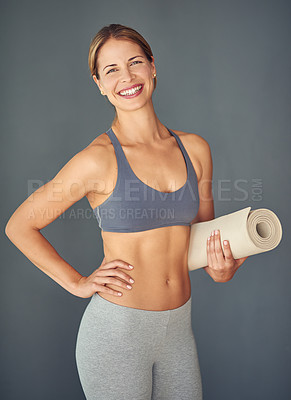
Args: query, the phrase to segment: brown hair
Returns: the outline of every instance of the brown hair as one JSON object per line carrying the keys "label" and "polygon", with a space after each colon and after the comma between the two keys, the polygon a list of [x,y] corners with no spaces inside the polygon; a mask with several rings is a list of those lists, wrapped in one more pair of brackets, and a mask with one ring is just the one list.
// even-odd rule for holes
{"label": "brown hair", "polygon": [[[91,76],[96,75],[97,79],[99,79],[97,60],[100,49],[105,44],[107,40],[111,38],[129,40],[139,45],[140,46],[149,62],[153,62],[151,56],[153,56],[151,48],[147,41],[143,37],[142,35],[132,28],[123,25],[117,24],[111,24],[104,27],[95,35],[90,44],[89,50],[88,63],[91,72]],[[154,90],[156,87],[157,79],[155,76],[154,81]]]}

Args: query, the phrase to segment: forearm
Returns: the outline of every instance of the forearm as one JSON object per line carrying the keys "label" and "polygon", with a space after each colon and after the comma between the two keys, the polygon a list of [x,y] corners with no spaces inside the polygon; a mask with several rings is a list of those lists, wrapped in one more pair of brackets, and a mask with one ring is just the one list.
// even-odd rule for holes
{"label": "forearm", "polygon": [[41,234],[39,230],[31,228],[18,229],[8,228],[5,232],[11,241],[32,263],[66,290],[75,295],[75,288],[78,280],[83,276],[78,272],[62,258],[46,238]]}

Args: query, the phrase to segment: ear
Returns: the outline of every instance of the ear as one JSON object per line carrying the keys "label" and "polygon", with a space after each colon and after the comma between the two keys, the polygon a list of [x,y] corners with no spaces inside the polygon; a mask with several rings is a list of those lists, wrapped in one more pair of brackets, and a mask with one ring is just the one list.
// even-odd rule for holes
{"label": "ear", "polygon": [[92,77],[94,81],[97,85],[100,90],[102,90],[101,86],[98,79],[97,79],[96,75],[93,75]]}
{"label": "ear", "polygon": [[151,64],[153,69],[153,73],[156,73],[156,69],[154,63],[154,58],[155,57],[151,56],[152,60]]}

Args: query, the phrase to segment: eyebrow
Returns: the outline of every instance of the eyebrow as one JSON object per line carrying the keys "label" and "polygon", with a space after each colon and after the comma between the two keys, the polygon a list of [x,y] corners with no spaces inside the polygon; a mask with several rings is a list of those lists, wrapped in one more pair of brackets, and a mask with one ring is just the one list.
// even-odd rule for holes
{"label": "eyebrow", "polygon": [[[141,57],[143,58],[143,56],[139,55],[132,57],[127,60],[130,61],[134,59],[134,58]],[[112,64],[105,66],[103,69],[104,72],[105,68],[113,66],[116,66],[118,64]]]}

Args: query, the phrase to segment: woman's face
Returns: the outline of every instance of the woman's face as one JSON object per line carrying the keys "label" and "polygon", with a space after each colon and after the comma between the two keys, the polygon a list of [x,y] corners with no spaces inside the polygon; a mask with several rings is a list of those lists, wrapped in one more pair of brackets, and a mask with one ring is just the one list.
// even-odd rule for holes
{"label": "woman's face", "polygon": [[[150,63],[139,45],[127,40],[119,40],[111,38],[101,48],[98,55],[98,63],[99,81],[94,74],[93,78],[99,89],[103,91],[113,105],[117,108],[124,110],[133,110],[141,107],[150,100],[154,89],[153,75],[156,71],[154,64],[154,59]],[[123,92],[131,88],[135,90],[141,88],[136,92]]]}

